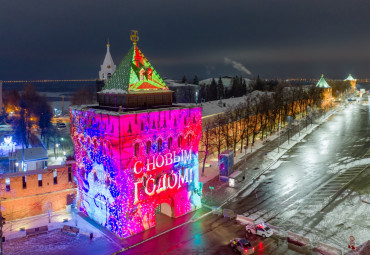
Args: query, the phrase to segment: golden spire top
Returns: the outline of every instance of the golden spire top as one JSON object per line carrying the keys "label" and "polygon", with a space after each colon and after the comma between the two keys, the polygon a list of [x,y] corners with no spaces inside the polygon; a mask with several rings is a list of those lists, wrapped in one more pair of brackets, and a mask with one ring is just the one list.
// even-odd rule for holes
{"label": "golden spire top", "polygon": [[322,79],[324,76],[324,74],[322,74],[321,77]]}
{"label": "golden spire top", "polygon": [[136,30],[131,30],[130,39],[133,43],[135,46],[137,43],[138,40],[139,42],[139,38],[138,31]]}
{"label": "golden spire top", "polygon": [[110,47],[109,38],[107,38],[106,42],[107,41],[106,47],[107,45],[108,49]]}

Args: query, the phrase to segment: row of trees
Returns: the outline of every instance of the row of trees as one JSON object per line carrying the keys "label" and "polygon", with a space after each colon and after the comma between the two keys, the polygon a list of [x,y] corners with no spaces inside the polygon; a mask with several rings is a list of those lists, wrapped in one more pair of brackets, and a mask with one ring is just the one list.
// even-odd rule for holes
{"label": "row of trees", "polygon": [[29,143],[31,136],[32,127],[36,125],[40,128],[42,138],[46,139],[47,134],[49,134],[52,127],[51,121],[53,114],[50,104],[47,101],[46,96],[41,96],[36,92],[34,86],[30,83],[26,83],[21,94],[15,90],[9,91],[5,94],[4,101],[4,105],[14,113],[10,121],[14,131],[16,140],[27,148],[29,147]]}
{"label": "row of trees", "polygon": [[[322,100],[321,90],[313,85],[305,89],[301,86],[294,87],[283,84],[279,84],[275,88],[274,92],[264,92],[246,97],[245,101],[232,107],[229,107],[225,113],[217,115],[213,118],[203,122],[203,133],[201,143],[204,155],[203,164],[210,153],[217,152],[217,156],[225,149],[233,149],[235,153],[239,144],[240,150],[247,149],[249,145],[253,146],[258,134],[262,140],[269,134],[277,130],[278,126],[286,125],[288,115],[294,120],[299,115],[302,117],[307,116],[308,112],[320,104]],[[202,170],[204,173],[204,164]]]}

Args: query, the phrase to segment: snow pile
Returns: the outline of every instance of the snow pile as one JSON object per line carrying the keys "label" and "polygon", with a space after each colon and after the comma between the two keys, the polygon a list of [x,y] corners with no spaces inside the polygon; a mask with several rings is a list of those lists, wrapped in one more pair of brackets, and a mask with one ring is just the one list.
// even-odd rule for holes
{"label": "snow pile", "polygon": [[[334,164],[329,166],[329,168],[333,168],[329,170],[328,169],[328,173],[335,173],[342,172],[345,170],[355,167],[369,165],[370,163],[370,158],[365,158],[363,159],[358,160],[342,165],[344,164],[338,165]],[[348,160],[344,161],[345,162]]]}
{"label": "snow pile", "polygon": [[222,113],[227,111],[228,107],[232,107],[244,102],[248,99],[257,98],[265,93],[265,92],[258,91],[254,91],[251,93],[246,95],[246,96],[231,98],[219,100],[211,101],[206,102],[202,104],[202,115],[203,117],[212,115]]}
{"label": "snow pile", "polygon": [[122,89],[104,89],[106,90],[102,90],[102,91],[98,93],[107,94],[127,94],[127,91],[126,91]]}

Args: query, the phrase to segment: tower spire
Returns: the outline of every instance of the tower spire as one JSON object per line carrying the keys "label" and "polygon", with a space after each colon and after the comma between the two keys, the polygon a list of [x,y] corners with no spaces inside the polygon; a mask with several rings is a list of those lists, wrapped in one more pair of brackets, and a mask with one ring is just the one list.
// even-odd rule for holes
{"label": "tower spire", "polygon": [[133,43],[135,46],[137,43],[138,40],[139,42],[139,38],[138,31],[136,30],[131,30],[130,39]]}
{"label": "tower spire", "polygon": [[109,38],[107,38],[106,41],[106,45],[107,49],[105,57],[103,63],[99,72],[99,79],[102,80],[106,81],[112,76],[116,69],[116,66],[113,61],[112,57],[110,53],[110,45]]}

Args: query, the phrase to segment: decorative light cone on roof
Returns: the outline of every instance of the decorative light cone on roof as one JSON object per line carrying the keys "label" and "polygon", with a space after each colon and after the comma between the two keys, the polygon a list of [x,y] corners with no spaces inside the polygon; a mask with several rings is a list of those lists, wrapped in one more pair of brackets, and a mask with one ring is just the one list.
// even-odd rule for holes
{"label": "decorative light cone on roof", "polygon": [[103,91],[112,89],[121,90],[125,92],[145,90],[169,90],[168,88],[160,76],[137,46],[136,42],[135,40],[133,45],[122,61],[119,65],[116,71],[108,82],[103,89]]}
{"label": "decorative light cone on roof", "polygon": [[324,78],[324,77],[323,73],[320,79],[316,85],[316,87],[323,88],[331,88],[328,84]]}
{"label": "decorative light cone on roof", "polygon": [[[103,88],[101,92],[98,93],[98,100],[100,105],[129,108],[136,107],[143,107],[163,105],[172,105],[172,93],[166,85],[160,76],[137,46],[138,36],[137,31],[133,30],[130,37],[133,42],[133,45],[117,68],[115,72]],[[148,97],[150,93],[152,97]]]}

